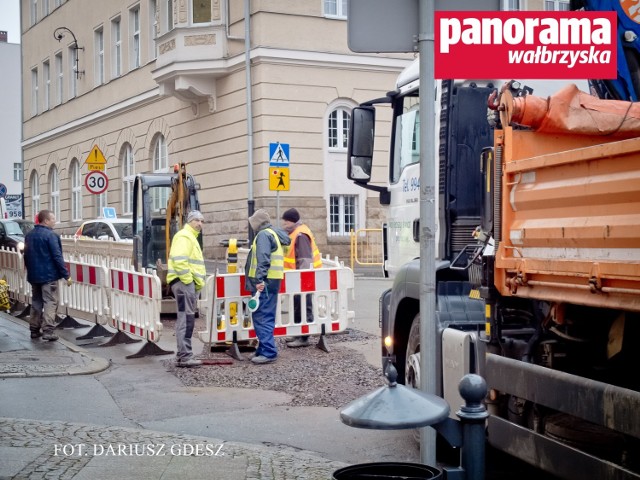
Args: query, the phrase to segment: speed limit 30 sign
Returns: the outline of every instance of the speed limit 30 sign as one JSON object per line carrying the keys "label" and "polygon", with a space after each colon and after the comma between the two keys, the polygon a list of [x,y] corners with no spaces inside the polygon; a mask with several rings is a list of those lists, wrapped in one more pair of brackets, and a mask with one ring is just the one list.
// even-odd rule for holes
{"label": "speed limit 30 sign", "polygon": [[102,171],[95,170],[89,172],[86,176],[85,181],[85,185],[88,191],[92,194],[102,194],[107,190],[108,186],[108,178],[106,174]]}

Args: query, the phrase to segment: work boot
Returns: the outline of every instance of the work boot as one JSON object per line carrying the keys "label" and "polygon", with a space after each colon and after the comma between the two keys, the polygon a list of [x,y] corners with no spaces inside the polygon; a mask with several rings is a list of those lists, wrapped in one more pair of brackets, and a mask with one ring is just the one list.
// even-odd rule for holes
{"label": "work boot", "polygon": [[265,364],[275,362],[277,357],[271,358],[266,357],[262,355],[258,355],[251,358],[251,362],[255,364]]}
{"label": "work boot", "polygon": [[188,368],[193,367],[197,367],[202,365],[202,361],[194,358],[190,358],[186,360],[180,360],[176,362],[176,366],[179,367],[184,367]]}
{"label": "work boot", "polygon": [[31,339],[36,339],[41,337],[42,335],[42,333],[38,330],[39,331],[32,330],[30,335]]}
{"label": "work boot", "polygon": [[308,337],[298,337],[292,342],[287,343],[287,347],[296,348],[309,346],[310,345]]}
{"label": "work boot", "polygon": [[42,335],[42,339],[46,341],[50,341],[51,342],[56,341],[58,340],[58,336],[53,333],[46,333]]}
{"label": "work boot", "polygon": [[298,337],[290,336],[286,337],[285,338],[285,342],[288,343],[296,341]]}

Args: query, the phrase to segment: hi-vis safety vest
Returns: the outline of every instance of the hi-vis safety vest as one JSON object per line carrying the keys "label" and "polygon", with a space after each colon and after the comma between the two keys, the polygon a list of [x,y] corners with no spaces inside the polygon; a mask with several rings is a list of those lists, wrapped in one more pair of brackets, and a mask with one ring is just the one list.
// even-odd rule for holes
{"label": "hi-vis safety vest", "polygon": [[178,231],[173,238],[170,252],[170,256],[168,260],[166,281],[169,283],[178,278],[182,283],[187,284],[194,282],[197,291],[204,287],[206,276],[206,270],[202,252],[197,240],[197,236],[198,232],[187,223],[184,228]]}
{"label": "hi-vis safety vest", "polygon": [[[267,278],[276,279],[284,279],[283,256],[283,249],[277,234],[271,228],[267,228],[263,230],[270,233],[275,238],[277,246],[276,251],[272,252],[270,258],[270,266],[267,274]],[[250,278],[255,278],[257,267],[256,244],[258,235],[255,236],[252,246],[252,256],[248,274]]]}
{"label": "hi-vis safety vest", "polygon": [[292,232],[289,235],[291,239],[291,244],[286,249],[284,260],[284,268],[288,270],[296,269],[295,246],[296,241],[300,234],[304,234],[310,237],[312,254],[312,264],[313,268],[322,268],[322,259],[313,235],[309,228],[305,225],[301,224]]}

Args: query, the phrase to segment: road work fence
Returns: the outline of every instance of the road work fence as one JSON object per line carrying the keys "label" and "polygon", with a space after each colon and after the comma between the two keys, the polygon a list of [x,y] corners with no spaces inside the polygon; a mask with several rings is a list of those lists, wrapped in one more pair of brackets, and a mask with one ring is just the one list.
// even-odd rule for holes
{"label": "road work fence", "polygon": [[[161,320],[162,284],[154,270],[136,272],[130,267],[122,267],[125,249],[120,250],[112,249],[108,255],[99,255],[96,244],[94,253],[84,246],[85,240],[76,243],[76,248],[63,252],[71,280],[70,286],[63,279],[59,283],[60,299],[58,313],[65,316],[58,325],[59,329],[87,327],[76,322],[76,318],[93,323],[92,331],[76,339],[81,340],[108,336],[112,338],[102,346],[147,341],[139,352],[126,358],[173,353],[161,349],[157,344],[161,337],[163,328]],[[320,335],[319,347],[329,352],[324,340],[324,335],[345,331],[349,319],[354,319],[354,312],[348,310],[348,294],[353,294],[354,280],[353,271],[337,260],[322,259],[325,267],[319,269],[286,271],[281,287],[274,336]],[[247,304],[251,294],[244,290],[244,273],[218,274],[208,276],[199,301],[199,310],[206,320],[207,331],[198,333],[200,339],[207,344],[216,345],[230,343],[237,346],[238,341],[252,340],[256,338]],[[31,286],[28,282],[22,252],[0,248],[0,279],[7,281],[9,297],[15,305],[20,305],[27,310],[31,303]],[[300,301],[300,318],[297,324],[294,318],[294,304]],[[312,303],[313,319],[307,317],[307,303]],[[101,246],[115,242],[97,241]],[[106,330],[105,325],[115,329],[116,333]]]}
{"label": "road work fence", "polygon": [[363,266],[379,266],[383,265],[383,244],[382,229],[360,229],[350,231],[350,263],[352,271],[356,265]]}
{"label": "road work fence", "polygon": [[[75,322],[76,318],[95,323],[91,333],[77,338],[82,340],[98,337],[113,336],[104,346],[120,343],[131,343],[143,340],[148,341],[139,352],[126,358],[135,358],[140,356],[173,353],[162,350],[157,345],[162,333],[162,324],[160,318],[162,295],[160,279],[154,272],[136,272],[129,268],[117,268],[105,266],[108,262],[95,254],[87,255],[76,252],[65,252],[65,263],[70,273],[71,283],[69,284],[64,280],[59,280],[59,300],[58,313],[65,315],[58,327],[63,328],[76,328],[86,326]],[[29,306],[31,302],[31,287],[27,280],[27,274],[22,253],[14,250],[0,249],[0,277],[8,283],[9,297],[14,303]],[[116,330],[116,334],[103,327],[107,324]],[[73,256],[81,256],[89,261],[74,260]],[[138,339],[132,339],[127,335],[132,335]]]}
{"label": "road work fence", "polygon": [[[340,265],[335,267],[306,270],[287,270],[280,287],[274,333],[274,337],[309,335],[321,335],[318,346],[324,350],[329,351],[324,340],[324,335],[345,331],[349,320],[354,319],[354,312],[348,310],[348,294],[354,289],[354,272],[349,268]],[[253,328],[252,315],[247,306],[251,293],[244,288],[245,278],[244,273],[225,273],[209,278],[205,286],[205,297],[207,301],[203,309],[206,313],[206,331],[199,332],[200,340],[212,346],[230,344],[230,354],[234,357],[238,356],[237,343],[256,339],[256,334]],[[300,301],[299,316],[299,324],[294,321],[294,302]],[[311,302],[313,318],[307,318],[307,302]]]}

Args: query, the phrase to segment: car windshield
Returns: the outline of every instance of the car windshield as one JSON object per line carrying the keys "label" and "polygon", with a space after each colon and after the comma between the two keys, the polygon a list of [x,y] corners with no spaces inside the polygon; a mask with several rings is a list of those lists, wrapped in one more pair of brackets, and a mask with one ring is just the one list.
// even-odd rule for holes
{"label": "car windshield", "polygon": [[22,231],[23,235],[25,235],[30,232],[34,228],[35,224],[33,222],[27,221],[22,221],[20,222],[16,222],[19,226]]}
{"label": "car windshield", "polygon": [[6,221],[8,222],[4,222],[4,224],[5,230],[7,235],[11,235],[24,236],[24,235],[18,223],[11,221]]}
{"label": "car windshield", "polygon": [[121,239],[132,239],[133,237],[132,228],[132,224],[130,223],[114,223],[113,226]]}

